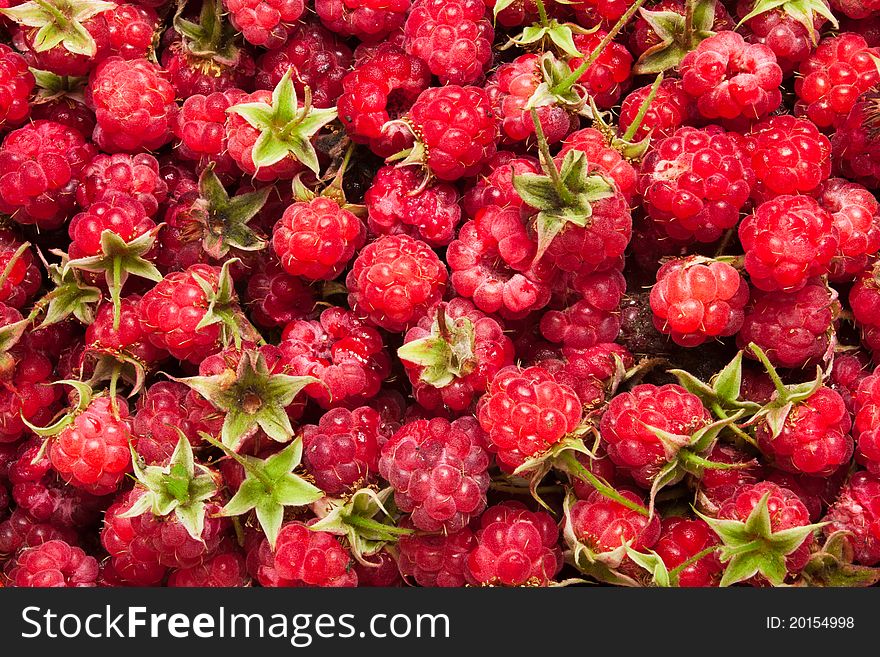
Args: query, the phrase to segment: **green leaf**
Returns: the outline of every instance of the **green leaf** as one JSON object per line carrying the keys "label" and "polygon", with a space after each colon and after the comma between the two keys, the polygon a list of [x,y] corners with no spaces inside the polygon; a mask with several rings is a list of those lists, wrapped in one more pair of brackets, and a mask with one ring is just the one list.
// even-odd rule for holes
{"label": "green leaf", "polygon": [[667,588],[671,586],[669,571],[658,554],[649,550],[648,553],[640,553],[627,546],[626,551],[627,556],[635,563],[650,573],[655,584],[659,587]]}

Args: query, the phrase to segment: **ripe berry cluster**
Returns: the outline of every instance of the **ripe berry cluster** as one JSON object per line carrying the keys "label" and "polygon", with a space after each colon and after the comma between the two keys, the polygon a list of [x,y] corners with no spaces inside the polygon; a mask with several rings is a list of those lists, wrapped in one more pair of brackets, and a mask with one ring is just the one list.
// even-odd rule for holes
{"label": "ripe berry cluster", "polygon": [[880,579],[880,2],[844,0],[252,0],[7,0],[0,7],[0,586],[546,586],[573,580],[628,586],[870,586]]}

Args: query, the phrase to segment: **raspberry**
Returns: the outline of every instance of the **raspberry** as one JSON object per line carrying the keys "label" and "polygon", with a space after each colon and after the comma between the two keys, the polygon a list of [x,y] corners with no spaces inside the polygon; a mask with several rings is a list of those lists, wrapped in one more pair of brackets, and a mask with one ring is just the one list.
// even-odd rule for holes
{"label": "raspberry", "polygon": [[449,275],[444,265],[437,256],[425,243],[405,235],[395,235],[382,237],[362,249],[346,279],[350,304],[355,313],[366,318],[377,326],[393,332],[401,332],[413,324],[425,313],[427,308],[441,299]]}
{"label": "raspberry", "polygon": [[28,248],[18,253],[22,248],[22,244],[11,230],[0,230],[0,272],[3,272],[5,279],[0,287],[0,302],[6,306],[18,309],[23,307],[36,293],[40,288],[42,277],[39,265],[35,262],[32,251]]}
{"label": "raspberry", "polygon": [[357,404],[372,398],[378,393],[382,382],[390,372],[390,360],[378,331],[359,319],[353,312],[331,306],[322,312],[318,321],[296,320],[285,327],[279,347],[282,358],[290,374],[301,376],[313,376],[321,381],[305,387],[305,392],[324,408],[345,404]]}
{"label": "raspberry", "polygon": [[242,34],[245,40],[254,45],[273,50],[282,45],[288,36],[291,26],[295,25],[306,9],[304,0],[224,0],[224,5],[229,13],[230,21]]}
{"label": "raspberry", "polygon": [[494,33],[491,21],[486,17],[486,8],[482,0],[416,0],[405,23],[405,43],[407,52],[425,61],[432,73],[438,77],[442,84],[464,85],[476,82],[491,64]]}
{"label": "raspberry", "polygon": [[306,23],[296,23],[290,30],[286,43],[262,55],[257,62],[256,87],[260,89],[273,89],[289,69],[293,72],[292,78],[297,96],[302,97],[307,86],[310,91],[313,105],[322,109],[334,106],[343,89],[342,84],[343,78],[352,64],[353,54],[349,47],[335,35],[318,25]]}
{"label": "raspberry", "polygon": [[76,543],[78,538],[73,528],[47,523],[38,522],[22,509],[15,509],[7,519],[0,523],[0,556],[10,555],[15,553],[19,550],[38,546],[50,540],[61,540],[71,544]]}
{"label": "raspberry", "polygon": [[[625,347],[614,343],[601,343],[586,349],[563,348],[564,360],[543,360],[538,363],[552,373],[558,382],[569,386],[576,392],[585,410],[598,408],[606,401],[606,397],[610,392],[612,380],[617,376],[618,358],[623,368],[628,369],[634,364],[633,357]],[[605,469],[613,479],[613,466],[608,459],[603,459],[610,467]],[[589,460],[599,462],[598,458]]]}
{"label": "raspberry", "polygon": [[289,522],[282,527],[277,539],[274,560],[274,571],[280,586],[289,586],[348,587],[357,585],[357,574],[349,568],[351,557],[341,545],[336,537],[329,533],[311,530],[302,522]]}
{"label": "raspberry", "polygon": [[795,90],[798,100],[794,108],[796,116],[805,116],[821,129],[838,126],[846,117],[857,101],[858,97],[877,83],[880,76],[871,56],[877,56],[877,50],[869,48],[863,37],[853,33],[845,33],[824,39],[810,57],[799,68],[800,76],[795,78]]}
{"label": "raspberry", "polygon": [[128,243],[146,234],[156,227],[155,222],[146,215],[143,205],[127,194],[111,193],[105,199],[89,205],[88,209],[74,216],[67,227],[71,242],[68,253],[71,259],[76,259],[100,255],[106,255],[102,243],[102,234],[106,231],[112,232],[124,242]]}
{"label": "raspberry", "polygon": [[317,425],[306,425],[302,428],[303,444],[303,462],[315,479],[316,485],[328,495],[336,496],[373,482],[379,470],[379,452],[381,444],[390,437],[390,428],[382,419],[376,410],[363,406],[352,411],[342,408],[333,409],[323,414]]}
{"label": "raspberry", "polygon": [[131,507],[137,496],[141,495],[141,491],[129,491],[119,496],[106,512],[101,533],[101,543],[111,555],[109,564],[113,578],[126,585],[143,586],[152,586],[160,583],[166,573],[166,567],[159,562],[159,557],[149,542],[144,540],[136,530],[140,522],[138,518],[128,518],[122,517]]}
{"label": "raspberry", "polygon": [[521,465],[529,458],[541,455],[573,431],[580,424],[582,417],[580,400],[572,389],[555,381],[547,371],[539,367],[519,368],[511,365],[499,371],[492,380],[485,395],[478,402],[477,415],[481,426],[488,435],[489,449],[497,454],[499,464],[512,471]]}
{"label": "raspberry", "polygon": [[610,459],[622,470],[629,472],[637,484],[649,489],[659,470],[669,461],[666,444],[651,430],[656,429],[678,436],[688,437],[711,422],[711,418],[698,397],[676,384],[668,384],[659,387],[649,384],[636,385],[630,392],[620,393],[612,398],[601,419],[600,432]]}
{"label": "raspberry", "polygon": [[411,106],[420,93],[428,87],[431,76],[426,64],[419,58],[409,55],[397,46],[386,42],[379,45],[366,61],[358,61],[354,69],[345,75],[342,81],[343,91],[337,102],[339,117],[352,141],[368,144],[371,150],[379,156],[388,157],[405,148],[409,144],[397,143],[395,137],[400,134],[391,129],[382,129],[388,121],[400,118]]}
{"label": "raspberry", "polygon": [[[703,520],[690,520],[679,517],[663,518],[660,536],[653,548],[663,561],[668,570],[673,570],[707,549],[718,544],[718,538]],[[678,586],[683,587],[697,587],[718,586],[723,568],[716,552],[711,552],[681,569],[678,575]]]}
{"label": "raspberry", "polygon": [[431,532],[453,533],[462,529],[485,509],[489,477],[487,472],[489,457],[482,444],[483,437],[479,428],[474,424],[437,418],[432,420],[417,420],[404,425],[383,445],[378,470],[394,489],[395,504],[403,511],[411,513],[411,520],[418,529]]}
{"label": "raspberry", "polygon": [[107,27],[107,55],[117,55],[127,60],[146,58],[152,51],[154,34],[159,26],[159,20],[155,10],[147,6],[137,3],[129,3],[117,5],[99,15]]}
{"label": "raspberry", "polygon": [[166,357],[166,353],[149,342],[145,332],[139,321],[139,308],[141,297],[137,295],[129,295],[120,301],[120,317],[118,327],[114,328],[114,308],[112,303],[104,301],[98,306],[94,321],[86,329],[85,341],[87,354],[99,358],[111,358],[111,367],[120,364],[133,365],[136,373],[142,376],[145,369],[150,368]]}
{"label": "raspberry", "polygon": [[[16,345],[11,354],[16,360],[15,370],[0,388],[0,445],[17,441],[21,436],[30,431],[23,420],[40,425],[51,421],[62,393],[59,387],[51,384],[53,378],[53,366],[45,351],[26,343]],[[21,317],[16,313],[15,321]]]}
{"label": "raspberry", "polygon": [[541,170],[537,160],[529,156],[518,156],[508,151],[498,151],[494,157],[486,164],[480,176],[463,196],[461,205],[467,217],[475,218],[479,211],[490,206],[504,207],[514,206],[527,215],[532,213],[531,209],[526,205],[513,185],[514,176],[530,173],[539,174]]}
{"label": "raspberry", "polygon": [[95,149],[79,132],[62,124],[49,121],[36,121],[6,135],[0,149],[0,211],[10,215],[19,224],[35,224],[42,229],[48,230],[60,227],[68,217],[75,204],[75,190],[85,167],[95,155]]}
{"label": "raspberry", "polygon": [[93,139],[102,150],[109,152],[136,152],[142,150],[156,150],[170,141],[178,109],[175,102],[176,92],[159,67],[146,59],[123,60],[119,57],[110,57],[97,66],[90,78],[85,99],[95,111],[97,123]]}
{"label": "raspberry", "polygon": [[465,575],[470,584],[486,586],[547,586],[562,567],[562,556],[557,546],[558,530],[551,516],[543,511],[532,512],[519,502],[507,501],[487,509],[480,518],[480,527],[475,531],[476,546],[467,556]]}
{"label": "raspberry", "polygon": [[774,111],[781,104],[781,93],[779,87],[782,82],[782,71],[772,50],[764,45],[746,43],[742,36],[732,31],[722,31],[703,41],[683,58],[679,67],[684,91],[695,99],[699,113],[706,119],[734,119],[739,118],[758,119]]}
{"label": "raspberry", "polygon": [[411,384],[416,401],[426,409],[436,411],[447,408],[460,413],[467,410],[475,399],[484,392],[488,383],[500,369],[514,363],[514,349],[511,340],[506,336],[497,320],[484,314],[466,299],[455,298],[448,302],[441,302],[405,334],[403,346],[398,353]]}
{"label": "raspberry", "polygon": [[870,349],[876,361],[880,352],[880,315],[878,309],[880,305],[880,269],[875,265],[864,270],[858,277],[849,294],[849,301],[855,321],[861,330],[863,343]]}
{"label": "raspberry", "polygon": [[636,192],[638,174],[634,166],[617,150],[609,145],[605,134],[594,128],[587,128],[571,133],[564,141],[557,159],[561,162],[565,155],[572,150],[580,151],[586,154],[587,161],[614,182],[627,201],[631,201]]}
{"label": "raspberry", "polygon": [[[612,41],[605,45],[598,57],[580,77],[579,82],[599,108],[608,109],[617,104],[621,96],[630,87],[633,61],[632,56],[623,44]],[[585,60],[599,45],[608,34],[605,30],[600,29],[584,34],[574,34],[573,39],[575,45],[586,57],[574,57],[569,60],[569,65],[573,71],[581,66]]]}
{"label": "raspberry", "polygon": [[[626,542],[634,551],[644,551],[654,546],[660,535],[660,518],[655,514],[651,519],[621,504],[602,495],[597,491],[593,491],[587,499],[575,502],[570,511],[572,529],[578,540],[597,553],[609,552],[619,548]],[[638,504],[643,503],[637,494],[628,490],[622,490],[620,496]]]}
{"label": "raspberry", "polygon": [[869,18],[880,10],[880,5],[874,0],[830,0],[831,7],[836,11],[840,12],[846,16],[853,19],[862,19]]}
{"label": "raspberry", "polygon": [[795,493],[808,509],[810,519],[813,523],[819,520],[832,501],[836,499],[849,472],[849,466],[839,468],[828,477],[807,475],[799,473],[792,473],[777,469],[771,469],[767,475],[766,480],[774,483]]}
{"label": "raspberry", "polygon": [[821,206],[831,214],[834,226],[839,234],[838,250],[831,262],[830,278],[835,281],[843,281],[850,280],[864,269],[869,257],[880,249],[880,205],[872,194],[861,185],[838,178],[832,178],[822,184],[816,193],[816,197]]}
{"label": "raspberry", "polygon": [[878,95],[873,89],[863,94],[839,124],[831,137],[834,172],[851,181],[858,182],[870,188],[880,187],[880,150],[876,136]]}
{"label": "raspberry", "polygon": [[861,350],[843,351],[835,354],[831,373],[827,385],[841,395],[849,413],[855,413],[855,394],[861,381],[870,374],[871,359],[867,353]]}
{"label": "raspberry", "polygon": [[769,117],[756,124],[746,137],[744,144],[757,180],[754,192],[757,197],[765,200],[778,195],[788,195],[808,193],[829,177],[831,169],[830,153],[831,149],[830,141],[809,121],[786,115]]}
{"label": "raspberry", "polygon": [[[702,40],[714,33],[736,29],[736,22],[730,15],[724,5],[715,5],[701,4],[697,11],[706,14],[711,10],[712,15],[699,18],[701,25],[708,28],[708,34],[695,26],[690,35],[680,28],[680,33],[674,29],[678,27],[676,14],[683,19],[687,12],[687,4],[682,0],[660,0],[646,9],[651,12],[664,12],[659,17],[663,26],[672,33],[672,47],[663,47],[666,35],[661,36],[641,12],[634,17],[628,42],[631,53],[642,59],[646,51],[651,50],[652,59],[659,59],[659,64],[663,65],[668,64],[672,67],[677,66],[685,54]],[[621,8],[618,17],[624,12]],[[615,22],[617,18],[612,18],[611,23]],[[588,0],[593,3],[598,0]],[[680,25],[684,27],[683,20]]]}
{"label": "raspberry", "polygon": [[158,161],[146,152],[134,155],[120,154],[107,155],[103,154],[97,155],[83,171],[77,192],[77,203],[85,208],[99,201],[103,201],[112,193],[122,193],[132,197],[140,203],[148,216],[155,216],[161,203],[165,201],[167,194],[167,184],[160,178]]}
{"label": "raspberry", "polygon": [[621,325],[618,307],[626,289],[626,282],[620,271],[610,270],[605,272],[577,275],[571,283],[579,298],[563,310],[547,310],[540,319],[541,334],[550,342],[562,344],[565,348],[578,349],[588,349],[600,343],[613,341],[617,338]]}
{"label": "raspberry", "polygon": [[167,587],[193,587],[197,588],[208,587],[228,588],[233,587],[244,587],[249,583],[244,558],[233,547],[222,549],[216,554],[194,566],[174,570],[169,576],[167,582]]}
{"label": "raspberry", "polygon": [[27,61],[5,44],[0,44],[0,127],[16,126],[24,122],[30,112],[29,97],[35,85],[35,78],[28,68]]}
{"label": "raspberry", "polygon": [[322,23],[333,32],[345,36],[353,36],[364,42],[370,43],[380,41],[390,34],[398,31],[403,25],[410,6],[410,0],[315,0],[315,10]]}
{"label": "raspberry", "polygon": [[85,136],[92,134],[96,124],[94,113],[83,103],[66,96],[59,96],[53,99],[43,103],[32,105],[31,110],[31,119],[35,121],[40,120],[47,120],[67,126]]}
{"label": "raspberry", "polygon": [[[815,43],[815,39],[827,21],[826,17],[809,8],[806,17],[802,11],[797,15],[789,14],[783,6],[771,9],[767,9],[743,22],[743,35],[748,42],[766,45],[773,51],[786,77],[795,71],[811,54]],[[760,3],[755,0],[739,0],[736,7],[738,16],[745,17]]]}
{"label": "raspberry", "polygon": [[397,546],[399,551],[398,562],[400,573],[406,578],[411,578],[421,587],[460,587],[466,584],[467,555],[474,549],[476,543],[473,531],[467,527],[457,532],[445,534],[414,534],[400,537]]}
{"label": "raspberry", "polygon": [[600,25],[612,25],[620,19],[629,7],[630,3],[625,0],[612,0],[608,1],[596,0],[577,0],[572,4],[576,15],[578,25],[588,26],[590,27]]}
{"label": "raspberry", "polygon": [[722,261],[691,258],[668,260],[657,273],[657,284],[651,289],[650,302],[656,328],[671,337],[675,343],[687,347],[697,346],[712,338],[735,335],[742,326],[745,306],[749,296],[748,284],[732,266]]}
{"label": "raspberry", "polygon": [[855,561],[867,566],[873,566],[880,562],[880,478],[867,472],[855,472],[843,488],[837,500],[831,507],[823,520],[830,523],[823,528],[823,532],[828,536],[840,531],[848,532],[847,538],[854,551]]}
{"label": "raspberry", "polygon": [[[690,98],[684,91],[680,81],[666,78],[662,81],[654,97],[633,136],[631,141],[638,142],[646,138],[650,132],[655,141],[671,136],[678,128],[690,123],[692,112]],[[641,107],[649,95],[652,85],[647,85],[631,91],[623,100],[620,107],[619,130],[624,134],[635,121]]]}
{"label": "raspberry", "polygon": [[225,127],[227,119],[226,110],[240,101],[244,93],[237,88],[205,95],[192,95],[186,98],[177,117],[177,121],[173,128],[176,136],[180,141],[177,152],[185,159],[197,161],[203,166],[213,162],[218,173],[237,173],[237,167],[227,152],[227,143]]}
{"label": "raspberry", "polygon": [[207,429],[203,422],[202,417],[206,412],[217,413],[212,407],[209,412],[205,405],[191,406],[192,399],[188,399],[189,389],[186,385],[173,381],[159,381],[146,388],[138,398],[136,410],[132,420],[132,430],[135,449],[140,457],[149,465],[158,464],[163,465],[168,462],[179,440],[178,428],[194,445],[200,441],[197,431]]}
{"label": "raspberry", "polygon": [[290,274],[312,280],[331,280],[338,276],[365,241],[366,231],[362,222],[354,214],[338,205],[336,201],[323,197],[318,197],[310,201],[295,203],[287,208],[275,227],[273,234],[273,248],[285,270]]}
{"label": "raspberry", "polygon": [[437,178],[450,181],[476,174],[482,165],[490,159],[495,152],[497,128],[487,93],[481,88],[449,85],[444,87],[431,87],[422,92],[411,107],[406,119],[409,123],[426,153],[424,163]]}
{"label": "raspberry", "polygon": [[364,202],[369,213],[368,221],[371,232],[376,235],[391,234],[406,234],[423,241],[431,247],[441,247],[449,244],[455,236],[456,230],[461,220],[461,211],[458,192],[453,185],[446,183],[437,183],[426,186],[421,185],[419,173],[413,167],[401,167],[385,166],[378,171],[364,197]]}
{"label": "raspberry", "polygon": [[763,203],[740,224],[738,231],[745,253],[744,265],[750,276],[751,283],[757,288],[766,291],[778,290],[792,292],[803,288],[811,277],[820,276],[828,272],[831,261],[838,249],[839,239],[832,216],[811,197],[782,195]]}
{"label": "raspberry", "polygon": [[855,397],[856,409],[853,432],[857,445],[857,461],[862,464],[873,474],[880,476],[880,420],[880,376],[874,374],[864,378],[858,386]]}
{"label": "raspberry", "polygon": [[682,241],[697,240],[701,242],[713,242],[719,239],[722,233],[737,224],[740,211],[748,199],[756,177],[735,137],[712,125],[704,129],[685,127],[678,129],[672,136],[657,142],[645,158],[640,169],[639,190],[644,198],[645,208],[650,218],[659,223],[672,239]]}
{"label": "raspberry", "polygon": [[251,317],[256,324],[265,328],[282,327],[298,319],[305,319],[312,311],[316,303],[314,293],[300,278],[289,275],[284,269],[276,257],[269,257],[258,270],[252,273],[247,280],[246,298]]}
{"label": "raspberry", "polygon": [[811,281],[798,291],[791,293],[754,291],[745,315],[743,326],[737,337],[737,344],[742,348],[753,342],[763,349],[774,366],[796,368],[819,362],[827,349],[829,337],[837,306],[826,286],[817,281]]}
{"label": "raspberry", "polygon": [[7,576],[13,587],[94,587],[98,576],[99,569],[97,561],[93,557],[86,555],[81,548],[71,545],[62,540],[51,540],[39,546],[26,549],[15,558]]}

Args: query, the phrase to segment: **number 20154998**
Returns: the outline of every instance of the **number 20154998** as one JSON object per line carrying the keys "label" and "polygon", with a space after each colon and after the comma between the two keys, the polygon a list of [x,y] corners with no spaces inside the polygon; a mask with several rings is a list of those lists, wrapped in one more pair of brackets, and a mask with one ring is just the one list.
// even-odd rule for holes
{"label": "number 20154998", "polygon": [[855,628],[855,619],[851,616],[791,616],[787,617],[773,616],[768,616],[765,620],[765,625],[767,629],[776,630],[786,629],[805,630],[816,629],[820,630],[851,629]]}

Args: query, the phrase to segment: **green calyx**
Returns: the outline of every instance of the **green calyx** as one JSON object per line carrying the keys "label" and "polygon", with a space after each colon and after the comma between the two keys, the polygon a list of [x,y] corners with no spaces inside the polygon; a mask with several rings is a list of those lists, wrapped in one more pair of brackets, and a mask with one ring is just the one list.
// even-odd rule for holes
{"label": "green calyx", "polygon": [[830,22],[835,29],[840,27],[826,0],[757,0],[751,12],[742,18],[736,28],[755,17],[767,12],[779,9],[805,27],[811,38],[813,45],[817,44],[820,36],[815,27],[814,19],[816,15],[822,16]]}
{"label": "green calyx", "polygon": [[686,54],[697,47],[703,40],[715,34],[712,30],[715,20],[717,0],[687,0],[685,16],[673,11],[652,11],[645,9],[640,10],[641,16],[651,27],[659,38],[660,42],[643,53],[635,65],[633,71],[635,75],[655,74],[678,66]]}
{"label": "green calyx", "polygon": [[280,451],[264,460],[253,456],[239,455],[211,436],[201,434],[202,438],[234,459],[244,468],[246,477],[235,494],[222,510],[224,516],[240,516],[253,510],[273,550],[284,518],[285,507],[302,507],[312,504],[323,497],[323,491],[292,471],[301,463],[303,445],[300,437]]}
{"label": "green calyx", "polygon": [[93,56],[98,52],[95,40],[82,24],[87,20],[105,11],[115,8],[116,4],[99,0],[32,0],[14,7],[0,9],[0,14],[25,27],[38,28],[33,40],[33,47],[39,53],[60,45],[73,54]]}
{"label": "green calyx", "polygon": [[812,553],[807,564],[799,576],[799,580],[811,587],[870,587],[880,582],[880,568],[857,565],[853,564],[854,554],[851,542],[852,536],[848,531],[836,531],[828,536],[824,545]]}
{"label": "green calyx", "polygon": [[254,146],[252,153],[253,161],[257,169],[270,166],[291,155],[315,173],[320,173],[317,153],[311,139],[326,125],[336,118],[338,111],[334,108],[323,109],[311,107],[311,91],[306,86],[303,106],[299,105],[291,77],[292,73],[289,68],[272,92],[272,103],[254,102],[244,103],[230,107],[227,111],[237,114],[261,133]]}
{"label": "green calyx", "polygon": [[193,277],[202,289],[209,303],[208,309],[196,328],[198,330],[217,323],[221,324],[221,338],[224,345],[234,344],[237,348],[241,348],[243,336],[256,342],[262,342],[259,332],[251,325],[238,306],[234,283],[230,270],[233,265],[240,263],[239,258],[228,258],[223,263],[216,288],[208,281],[195,273]]}
{"label": "green calyx", "polygon": [[80,271],[68,266],[67,255],[59,251],[52,251],[61,258],[61,264],[43,262],[54,287],[35,304],[35,310],[43,314],[43,319],[37,328],[42,328],[62,321],[72,316],[86,326],[94,322],[95,308],[102,298],[101,289],[83,282]]}
{"label": "green calyx", "polygon": [[367,566],[374,565],[367,559],[382,550],[387,544],[396,542],[401,536],[412,534],[413,530],[395,526],[392,515],[386,507],[393,492],[393,488],[389,487],[377,492],[369,488],[359,489],[344,499],[323,498],[311,506],[320,519],[309,527],[313,530],[328,532],[346,539],[353,555],[360,563]]}
{"label": "green calyx", "polygon": [[578,84],[565,85],[565,80],[571,73],[570,65],[554,56],[552,52],[547,52],[539,59],[536,74],[541,81],[538,85],[527,103],[526,108],[529,109],[556,104],[573,112],[579,112],[583,109],[585,102],[585,94],[583,88]]}
{"label": "green calyx", "polygon": [[87,83],[87,77],[61,76],[51,72],[30,67],[30,71],[34,76],[37,86],[32,104],[42,104],[63,97],[68,98],[81,104],[85,103],[83,93]]}
{"label": "green calyx", "polygon": [[443,388],[457,379],[469,375],[477,365],[475,354],[475,336],[473,323],[467,317],[462,317],[450,323],[445,314],[445,308],[441,305],[438,310],[429,336],[406,343],[398,349],[398,355],[402,361],[424,367],[419,377],[421,381],[436,388]]}
{"label": "green calyx", "polygon": [[664,78],[662,71],[657,76],[651,87],[648,95],[639,107],[635,118],[623,135],[618,134],[618,129],[605,118],[607,113],[600,111],[591,97],[590,102],[591,115],[594,121],[594,127],[602,133],[610,146],[631,162],[639,162],[647,152],[651,142],[651,133],[637,142],[632,141],[650,107]]}
{"label": "green calyx", "polygon": [[231,197],[217,176],[212,163],[202,173],[199,180],[199,196],[194,202],[190,211],[192,215],[203,227],[203,248],[210,257],[219,260],[226,256],[231,249],[243,251],[256,251],[265,248],[268,244],[267,240],[257,234],[248,224],[264,206],[272,189],[268,186],[253,192],[245,193]]}
{"label": "green calyx", "polygon": [[186,3],[181,2],[173,20],[174,28],[183,38],[182,43],[186,53],[191,56],[209,61],[224,66],[234,66],[239,58],[240,49],[236,43],[237,31],[229,24],[222,21],[223,9],[221,0],[206,0],[202,5],[198,23],[183,18],[182,13]]}
{"label": "green calyx", "polygon": [[120,302],[122,289],[130,274],[155,282],[162,281],[162,274],[152,263],[143,257],[152,247],[161,226],[157,226],[150,231],[127,242],[112,230],[106,229],[101,232],[102,254],[67,261],[66,268],[73,268],[91,272],[104,272],[106,282],[114,307],[114,329],[118,329],[120,318]]}
{"label": "green calyx", "polygon": [[724,543],[718,556],[726,565],[720,586],[727,586],[747,580],[756,575],[760,574],[775,586],[783,585],[788,574],[785,562],[786,557],[797,549],[809,535],[827,523],[812,524],[773,532],[768,504],[770,496],[769,492],[764,495],[745,521],[712,518],[696,512],[707,523]]}
{"label": "green calyx", "polygon": [[168,465],[164,466],[142,466],[138,454],[132,449],[133,470],[137,481],[146,490],[121,517],[130,518],[139,516],[149,511],[154,515],[163,517],[173,513],[176,519],[184,526],[191,537],[197,540],[202,540],[206,510],[206,501],[215,496],[218,489],[215,477],[208,468],[195,463],[192,447],[185,435],[178,429],[179,439]]}
{"label": "green calyx", "polygon": [[[561,23],[554,19],[549,19],[537,24],[526,26],[520,34],[511,38],[503,48],[505,49],[515,45],[525,49],[533,49],[547,53],[551,49],[569,57],[581,57],[585,55],[578,50],[573,38],[574,34],[589,34],[596,31],[597,27],[587,29],[571,23]],[[497,17],[498,6],[503,3],[498,2],[495,7]]]}
{"label": "green calyx", "polygon": [[319,381],[313,377],[291,375],[270,372],[264,356],[256,350],[247,350],[242,353],[236,369],[229,368],[217,375],[180,378],[175,380],[185,384],[197,392],[225,414],[221,435],[222,444],[231,451],[237,450],[245,439],[261,429],[273,440],[284,443],[289,442],[295,434],[286,410],[300,391],[308,385]]}

